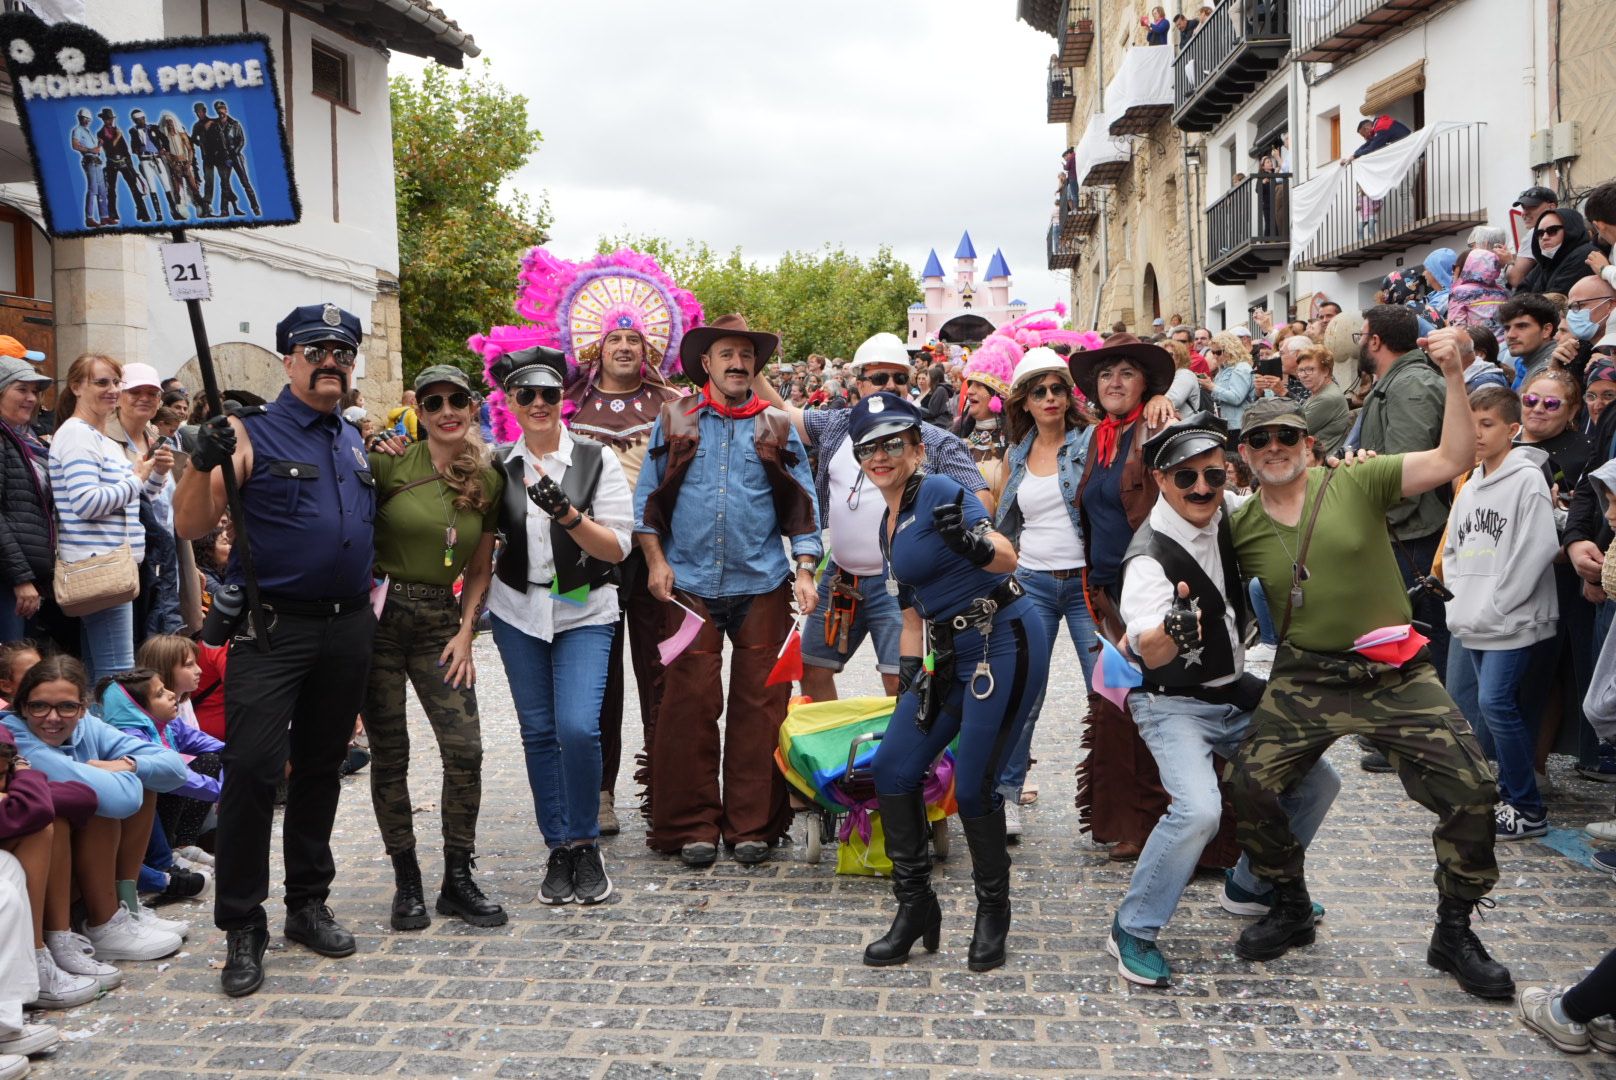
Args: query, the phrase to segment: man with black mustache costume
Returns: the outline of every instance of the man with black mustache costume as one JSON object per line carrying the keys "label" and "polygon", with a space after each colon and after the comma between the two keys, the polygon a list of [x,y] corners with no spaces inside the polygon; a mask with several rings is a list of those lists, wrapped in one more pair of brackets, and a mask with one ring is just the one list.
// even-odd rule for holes
{"label": "man with black mustache costume", "polygon": [[[269,892],[269,846],[276,786],[291,763],[285,826],[286,936],[326,956],[343,957],[355,951],[354,936],[337,923],[326,903],[335,872],[329,841],[339,796],[339,770],[365,691],[376,624],[369,601],[376,502],[368,460],[357,429],[341,421],[337,407],[354,371],[362,330],[357,317],[330,303],[298,307],[277,326],[277,343],[289,383],[269,405],[214,418],[199,427],[192,462],[173,500],[176,531],[190,540],[214,529],[226,506],[222,467],[235,470],[266,626],[243,621],[235,630],[229,653],[228,741],[219,817],[220,847],[217,853],[215,921],[227,933],[228,953],[221,977],[227,995],[249,995],[261,986],[268,929],[263,903]],[[244,580],[234,552],[225,577],[231,585]],[[255,638],[267,633],[267,650]]]}
{"label": "man with black mustache costume", "polygon": [[[1223,420],[1203,412],[1167,427],[1144,444],[1145,464],[1154,471],[1160,497],[1125,553],[1120,608],[1129,647],[1141,663],[1145,683],[1129,695],[1129,709],[1157,764],[1171,803],[1142,850],[1107,944],[1123,978],[1140,985],[1167,986],[1172,972],[1156,944],[1157,934],[1169,921],[1205,847],[1219,829],[1222,803],[1213,754],[1228,758],[1244,738],[1265,683],[1244,670],[1244,631],[1252,615],[1241,583],[1227,517],[1241,500],[1226,492],[1228,427]],[[1339,789],[1339,778],[1322,758],[1283,802],[1294,833],[1305,844],[1313,835]],[[1238,914],[1260,914],[1272,900],[1243,857],[1227,874],[1221,900],[1225,909]]]}

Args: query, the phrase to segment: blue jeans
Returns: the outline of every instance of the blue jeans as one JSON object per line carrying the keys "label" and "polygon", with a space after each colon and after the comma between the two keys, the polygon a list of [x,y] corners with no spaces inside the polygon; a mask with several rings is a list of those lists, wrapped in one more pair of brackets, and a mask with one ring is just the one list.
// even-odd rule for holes
{"label": "blue jeans", "polygon": [[1450,638],[1447,668],[1443,681],[1450,696],[1471,725],[1484,752],[1490,759],[1494,755],[1484,719],[1478,700],[1478,686],[1472,651],[1463,646],[1457,638]]}
{"label": "blue jeans", "polygon": [[494,616],[492,622],[494,639],[504,665],[517,713],[537,820],[547,846],[552,849],[577,841],[593,842],[598,836],[599,793],[602,766],[599,718],[615,624],[577,627],[557,634],[550,643],[531,636]]}
{"label": "blue jeans", "polygon": [[921,732],[915,722],[919,701],[913,692],[902,694],[872,763],[878,793],[902,795],[921,790],[927,770],[958,734],[955,756],[956,796],[962,818],[982,818],[1002,803],[996,782],[1010,749],[1018,744],[1020,732],[1046,682],[1050,650],[1041,624],[1028,598],[1021,598],[997,614],[985,654],[994,676],[992,692],[980,700],[967,688],[984,653],[982,635],[974,629],[959,632],[955,638],[956,662],[944,705],[929,734]]}
{"label": "blue jeans", "polygon": [[[1118,923],[1128,933],[1152,942],[1170,919],[1204,849],[1218,831],[1222,805],[1213,753],[1231,760],[1248,732],[1252,715],[1229,705],[1213,705],[1193,698],[1133,692],[1127,702],[1141,736],[1156,760],[1162,785],[1172,800],[1167,814],[1157,822],[1137,861],[1129,888],[1118,912]],[[1297,841],[1305,848],[1316,833],[1340,788],[1340,777],[1322,757],[1280,801]],[[1243,853],[1234,870],[1235,884],[1252,893],[1267,893],[1270,886],[1254,877]]]}
{"label": "blue jeans", "polygon": [[102,611],[80,617],[81,652],[91,686],[102,676],[134,668],[134,630],[132,602],[127,602]]}
{"label": "blue jeans", "polygon": [[1496,754],[1500,797],[1522,814],[1535,818],[1544,815],[1544,805],[1535,781],[1534,766],[1537,737],[1536,725],[1527,722],[1522,713],[1518,691],[1534,656],[1555,645],[1552,638],[1546,642],[1515,649],[1501,650],[1468,650],[1477,687],[1478,704],[1488,737],[1482,748],[1485,754],[1489,742]]}
{"label": "blue jeans", "polygon": [[[1060,623],[1064,619],[1077,656],[1085,688],[1091,685],[1091,677],[1098,655],[1099,645],[1097,633],[1084,596],[1081,575],[1061,580],[1046,571],[1017,570],[1016,577],[1023,587],[1045,632],[1051,657],[1057,641]],[[1031,761],[1030,750],[1035,727],[1041,712],[1044,696],[1041,690],[1023,727],[1019,740],[1006,761],[998,782],[999,792],[1007,799],[1018,803]]]}
{"label": "blue jeans", "polygon": [[819,586],[818,601],[802,632],[802,655],[804,664],[840,672],[867,636],[873,637],[877,660],[877,672],[893,675],[899,672],[900,644],[903,619],[897,599],[886,592],[886,579],[879,575],[859,577],[857,588],[860,597],[847,638],[848,649],[844,654],[826,642],[825,628],[826,614],[831,608],[831,583],[835,575],[835,567],[830,567],[822,577]]}
{"label": "blue jeans", "polygon": [[137,889],[143,893],[161,892],[168,885],[168,872],[174,865],[172,849],[161,821],[154,819],[147,849],[137,878]]}

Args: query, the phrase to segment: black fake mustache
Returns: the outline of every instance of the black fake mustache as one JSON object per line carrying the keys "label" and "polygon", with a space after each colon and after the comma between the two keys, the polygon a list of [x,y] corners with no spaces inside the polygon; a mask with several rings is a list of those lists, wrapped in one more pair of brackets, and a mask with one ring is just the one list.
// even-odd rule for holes
{"label": "black fake mustache", "polygon": [[1205,504],[1213,501],[1218,497],[1217,493],[1196,493],[1186,495],[1186,500],[1193,503],[1200,504]]}
{"label": "black fake mustache", "polygon": [[332,376],[337,378],[342,384],[343,389],[346,390],[348,385],[348,376],[342,369],[334,368],[329,369],[321,368],[315,370],[311,375],[309,387],[312,391],[323,376]]}

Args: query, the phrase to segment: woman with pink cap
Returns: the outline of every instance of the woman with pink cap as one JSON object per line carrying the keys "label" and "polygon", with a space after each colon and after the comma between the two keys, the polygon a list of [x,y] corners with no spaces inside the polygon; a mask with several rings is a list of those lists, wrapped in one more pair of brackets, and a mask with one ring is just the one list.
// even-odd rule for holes
{"label": "woman with pink cap", "polygon": [[[138,509],[146,547],[140,573],[140,594],[134,602],[134,636],[137,644],[152,634],[182,632],[186,625],[180,611],[180,555],[173,528],[172,507],[174,485],[165,481],[158,496],[143,495]],[[131,464],[153,455],[163,441],[152,420],[161,403],[161,379],[155,367],[139,362],[123,365],[123,384],[118,403],[105,428],[107,436],[120,445]],[[195,577],[194,559],[187,559],[186,572]]]}

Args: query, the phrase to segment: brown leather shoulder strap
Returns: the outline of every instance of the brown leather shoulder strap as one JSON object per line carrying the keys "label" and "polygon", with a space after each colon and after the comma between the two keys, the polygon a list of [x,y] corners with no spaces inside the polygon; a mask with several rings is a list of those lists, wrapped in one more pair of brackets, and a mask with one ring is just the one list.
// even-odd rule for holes
{"label": "brown leather shoulder strap", "polygon": [[434,473],[433,475],[410,481],[382,494],[378,502],[378,508],[394,497],[406,491],[442,480],[442,475]]}

